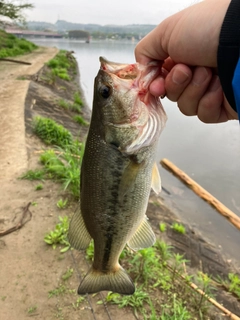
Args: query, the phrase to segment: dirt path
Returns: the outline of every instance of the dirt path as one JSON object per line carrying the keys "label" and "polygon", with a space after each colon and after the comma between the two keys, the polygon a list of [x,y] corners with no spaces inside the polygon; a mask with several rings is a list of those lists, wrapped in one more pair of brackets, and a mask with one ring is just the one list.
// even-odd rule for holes
{"label": "dirt path", "polygon": [[[21,77],[26,76],[30,76],[36,73],[43,66],[45,62],[49,60],[56,55],[58,49],[54,48],[41,48],[32,53],[24,56],[24,61],[34,63],[30,66],[11,63],[11,62],[0,61],[0,126],[1,130],[0,141],[0,165],[1,169],[0,174],[0,179],[13,176],[21,170],[27,168],[27,155],[25,143],[25,126],[24,119],[25,97],[26,97],[30,81],[20,81]],[[21,60],[21,56],[17,59]]]}

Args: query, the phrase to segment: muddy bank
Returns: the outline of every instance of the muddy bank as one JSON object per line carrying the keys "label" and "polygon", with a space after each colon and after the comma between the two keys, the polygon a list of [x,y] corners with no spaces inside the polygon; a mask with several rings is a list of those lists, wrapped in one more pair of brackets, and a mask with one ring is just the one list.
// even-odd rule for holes
{"label": "muddy bank", "polygon": [[[64,194],[59,186],[50,181],[44,182],[44,188],[38,192],[34,189],[37,183],[15,179],[21,174],[19,169],[13,177],[1,181],[3,190],[2,195],[0,229],[6,229],[17,219],[21,216],[23,207],[30,201],[38,204],[30,207],[32,218],[22,229],[5,237],[0,240],[0,259],[3,263],[0,269],[0,288],[1,296],[5,298],[0,301],[1,316],[6,320],[15,319],[22,320],[29,316],[28,309],[34,306],[38,306],[33,318],[40,319],[69,318],[69,309],[77,299],[77,295],[48,298],[48,292],[58,286],[62,276],[69,267],[77,271],[71,279],[68,289],[76,289],[81,277],[89,268],[83,252],[67,252],[63,257],[58,250],[53,250],[43,242],[44,235],[55,227],[58,220],[58,216],[63,213],[57,208],[56,203]],[[46,81],[48,72],[47,66],[42,66],[32,74],[26,74],[23,69],[18,75],[26,79],[18,81],[29,81],[28,89],[24,97],[24,115],[25,129],[23,133],[27,159],[27,168],[34,169],[41,166],[38,162],[40,151],[47,147],[32,133],[32,120],[34,116],[39,115],[51,118],[63,125],[78,139],[84,140],[87,133],[87,126],[81,126],[73,121],[74,112],[63,109],[59,104],[59,100],[63,99],[72,104],[74,92],[81,90],[79,83],[79,74],[74,75],[72,82],[68,82],[58,79],[51,85]],[[204,240],[190,225],[185,225],[187,232],[183,234],[176,233],[170,227],[174,221],[178,221],[178,216],[166,205],[163,192],[161,197],[151,196],[147,214],[158,238],[163,239],[173,246],[175,251],[185,255],[190,262],[191,272],[202,271],[214,276],[226,277],[233,268],[220,253],[218,249]],[[97,301],[101,298],[101,294],[89,298],[88,305],[81,308],[81,318],[92,319],[94,314],[97,319],[108,319],[108,311],[114,319],[123,319],[130,320],[135,318],[130,309],[121,310],[116,306],[109,306],[107,310],[104,305],[97,305]],[[239,301],[225,292],[222,287],[217,288],[217,300],[234,313],[240,315]],[[81,115],[89,120],[90,116],[89,109],[84,100]],[[168,227],[166,233],[159,233],[159,222],[165,222]],[[79,319],[80,309],[71,309],[71,319]],[[77,204],[64,211],[64,215],[71,215]],[[221,319],[220,312],[215,319]]]}

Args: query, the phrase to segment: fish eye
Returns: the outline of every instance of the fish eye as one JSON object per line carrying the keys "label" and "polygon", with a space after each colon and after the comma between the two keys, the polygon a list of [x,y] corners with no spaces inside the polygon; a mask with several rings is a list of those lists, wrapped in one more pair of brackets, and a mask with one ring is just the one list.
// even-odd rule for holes
{"label": "fish eye", "polygon": [[112,90],[111,86],[107,85],[102,85],[99,90],[100,95],[105,99],[106,99],[111,95],[112,91]]}

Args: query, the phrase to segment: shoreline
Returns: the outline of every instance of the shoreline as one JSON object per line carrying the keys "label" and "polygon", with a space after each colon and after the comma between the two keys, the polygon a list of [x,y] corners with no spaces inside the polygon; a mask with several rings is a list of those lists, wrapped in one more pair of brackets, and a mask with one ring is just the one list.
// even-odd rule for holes
{"label": "shoreline", "polygon": [[[79,131],[77,127],[72,124],[70,115],[66,112],[60,110],[56,105],[57,96],[52,92],[50,88],[43,88],[34,80],[41,70],[45,63],[54,56],[59,51],[54,48],[46,48],[46,52],[50,52],[40,59],[41,63],[37,60],[36,64],[29,56],[29,61],[33,62],[32,69],[28,70],[26,74],[25,69],[20,72],[14,70],[12,75],[13,81],[13,85],[4,87],[5,91],[10,90],[8,96],[9,105],[11,103],[13,88],[19,84],[20,80],[16,80],[15,77],[28,76],[30,80],[24,80],[24,90],[20,89],[21,98],[17,98],[18,103],[16,108],[21,109],[21,113],[15,118],[16,122],[22,120],[25,126],[21,126],[21,130],[12,122],[12,127],[11,132],[16,134],[16,138],[12,143],[9,147],[9,138],[4,142],[5,146],[2,150],[3,154],[6,154],[8,158],[4,158],[6,169],[1,179],[8,179],[13,180],[22,170],[32,166],[38,162],[38,157],[33,155],[34,151],[44,146],[39,143],[36,138],[32,136],[31,127],[31,120],[33,115],[43,112],[43,114],[49,115],[63,124],[67,123],[67,128],[76,136],[82,136],[86,135],[86,130]],[[182,253],[186,252],[188,254],[187,259],[191,259],[193,271],[202,267],[202,271],[210,271],[213,275],[218,273],[226,275],[231,266],[224,259],[218,251],[216,247],[204,240],[200,234],[196,234],[194,229],[187,224],[187,231],[186,235],[181,235],[172,231],[170,227],[172,222],[178,220],[177,214],[168,208],[162,192],[160,197],[151,197],[147,213],[154,230],[158,237],[164,238],[174,246],[177,252]],[[234,312],[240,315],[240,308],[237,308],[237,303],[234,299],[227,304],[225,295],[220,298],[224,301],[224,305]],[[167,234],[160,233],[158,224],[164,221],[169,226]],[[85,98],[85,109],[84,114],[89,120],[90,114],[90,110],[86,104]],[[81,82],[79,74],[77,76],[79,80],[77,85],[84,97],[84,93],[81,87]],[[28,150],[28,158],[27,152],[23,154],[19,153],[19,148]],[[17,152],[14,158],[11,152],[7,152],[10,148]],[[23,136],[24,140],[19,144],[20,136]],[[33,99],[36,99],[36,105],[32,106]],[[8,138],[8,130],[4,135]],[[17,237],[21,237],[21,232],[19,232]],[[11,193],[11,184],[8,188]],[[17,165],[15,161],[21,161]],[[14,239],[14,234],[10,236]],[[25,113],[25,121],[24,116],[23,109]],[[0,89],[0,97],[2,92]]]}

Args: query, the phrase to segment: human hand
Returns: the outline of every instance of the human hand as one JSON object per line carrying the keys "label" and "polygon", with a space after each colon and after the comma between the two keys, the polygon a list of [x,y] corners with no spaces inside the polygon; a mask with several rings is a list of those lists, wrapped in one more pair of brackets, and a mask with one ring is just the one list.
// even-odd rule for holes
{"label": "human hand", "polygon": [[142,64],[146,64],[153,60],[164,60],[163,67],[163,76],[155,79],[150,86],[150,92],[157,96],[167,94],[168,98],[173,101],[177,101],[180,109],[186,115],[196,115],[204,122],[222,122],[231,119],[237,119],[237,114],[231,107],[224,96],[222,88],[218,77],[215,73],[217,65],[217,52],[220,30],[230,0],[208,0],[192,6],[170,17],[165,20],[143,39],[139,43],[136,47],[135,53],[137,62]]}

